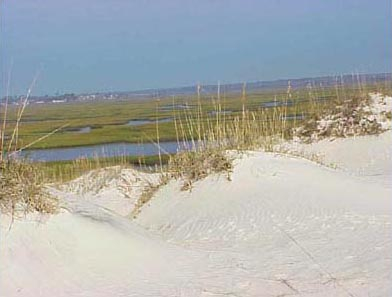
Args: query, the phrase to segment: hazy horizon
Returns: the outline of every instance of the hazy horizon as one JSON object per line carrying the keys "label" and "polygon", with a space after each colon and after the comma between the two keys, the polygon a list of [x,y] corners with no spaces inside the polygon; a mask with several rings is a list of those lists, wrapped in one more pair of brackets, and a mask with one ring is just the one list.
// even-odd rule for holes
{"label": "hazy horizon", "polygon": [[32,93],[39,95],[71,92],[75,93],[136,90],[188,86],[199,82],[203,84],[228,83],[247,81],[266,81],[279,79],[324,76],[354,72],[371,73],[391,72],[392,56],[392,29],[390,25],[391,1],[349,0],[345,1],[299,0],[294,2],[289,0],[261,1],[252,0],[238,1],[202,0],[197,2],[176,0],[164,1],[135,0],[131,3],[125,0],[105,1],[101,0],[35,1],[20,0],[16,2],[4,2],[0,4],[2,42],[0,46],[2,82],[0,95],[4,95],[8,70],[13,64],[11,94],[24,94],[36,74],[40,70],[38,81]]}

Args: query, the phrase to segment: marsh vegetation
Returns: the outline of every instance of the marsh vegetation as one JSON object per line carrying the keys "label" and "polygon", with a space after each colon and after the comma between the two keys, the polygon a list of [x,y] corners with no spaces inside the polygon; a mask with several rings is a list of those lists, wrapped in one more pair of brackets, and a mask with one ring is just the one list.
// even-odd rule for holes
{"label": "marsh vegetation", "polygon": [[[51,211],[55,209],[53,202],[45,193],[43,185],[70,180],[92,170],[112,166],[136,166],[141,169],[161,172],[166,178],[183,179],[183,190],[190,190],[194,182],[207,176],[212,173],[224,172],[229,180],[232,163],[226,152],[231,150],[240,151],[259,149],[272,151],[276,143],[297,137],[302,141],[313,141],[327,136],[343,137],[358,134],[374,134],[383,131],[377,121],[369,120],[368,115],[362,108],[366,103],[370,92],[389,92],[386,84],[364,84],[359,81],[355,84],[345,85],[339,81],[335,87],[326,88],[310,84],[305,88],[294,90],[288,82],[287,89],[260,93],[247,93],[245,83],[241,94],[228,94],[220,90],[215,94],[203,95],[199,92],[187,98],[164,98],[157,100],[135,102],[129,101],[63,104],[55,104],[44,106],[28,105],[28,97],[18,106],[5,106],[2,113],[1,148],[1,193],[0,202],[2,209],[14,211],[20,202],[28,210]],[[125,153],[110,157],[78,158],[74,160],[34,163],[15,157],[20,150],[35,148],[58,148],[117,142],[146,143],[153,144],[157,149],[157,154],[149,157],[142,153],[137,156],[129,156]],[[177,153],[166,151],[161,143],[173,140],[182,150]],[[326,119],[333,119],[328,127],[322,125]],[[68,133],[82,130],[84,133]],[[184,105],[188,108],[176,108]],[[88,132],[82,129],[89,127]]]}

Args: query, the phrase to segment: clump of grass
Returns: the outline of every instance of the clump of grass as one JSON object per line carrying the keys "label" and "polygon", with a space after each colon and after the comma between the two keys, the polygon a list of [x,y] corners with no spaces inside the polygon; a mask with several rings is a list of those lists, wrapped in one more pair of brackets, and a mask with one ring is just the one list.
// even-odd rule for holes
{"label": "clump of grass", "polygon": [[44,189],[44,177],[34,164],[22,161],[12,160],[14,161],[1,162],[0,167],[0,210],[5,213],[9,213],[13,215],[21,211],[24,212],[29,212],[36,211],[42,213],[54,213],[58,208],[57,200],[50,196]]}
{"label": "clump of grass", "polygon": [[170,176],[166,174],[162,174],[160,178],[160,181],[156,184],[149,182],[148,184],[143,190],[140,196],[136,202],[135,206],[133,210],[130,215],[132,218],[136,218],[137,216],[140,212],[143,206],[147,203],[152,199],[154,195],[160,188],[168,183],[170,179]]}
{"label": "clump of grass", "polygon": [[353,96],[344,100],[335,100],[333,104],[325,106],[320,112],[312,114],[314,115],[302,125],[294,130],[295,135],[305,142],[310,142],[329,137],[343,137],[378,134],[383,131],[381,125],[366,108],[369,104],[368,95],[358,94],[354,94]]}
{"label": "clump of grass", "polygon": [[184,181],[181,190],[190,190],[193,183],[206,177],[211,174],[218,173],[226,173],[229,180],[230,180],[230,174],[233,167],[232,160],[228,158],[227,154],[223,151],[218,149],[208,149],[204,150],[200,150],[188,152],[181,152],[175,155],[169,160],[168,169],[171,176],[177,179],[180,178]]}
{"label": "clump of grass", "polygon": [[[13,216],[20,212],[31,212],[36,211],[42,213],[54,213],[57,209],[57,200],[50,196],[44,188],[45,181],[44,176],[36,165],[25,160],[17,158],[17,152],[24,148],[19,148],[18,140],[19,138],[19,128],[22,116],[28,103],[32,87],[35,82],[35,78],[32,85],[28,91],[26,97],[21,100],[17,112],[15,125],[10,135],[6,134],[7,121],[8,115],[8,93],[7,95],[3,111],[0,118],[2,124],[0,128],[0,211],[4,213],[9,213]],[[44,136],[39,139],[43,139],[48,136]]]}

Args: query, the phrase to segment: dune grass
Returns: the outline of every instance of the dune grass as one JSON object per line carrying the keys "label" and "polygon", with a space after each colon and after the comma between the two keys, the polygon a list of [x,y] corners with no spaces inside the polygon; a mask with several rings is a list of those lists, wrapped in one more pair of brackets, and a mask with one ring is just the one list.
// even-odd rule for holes
{"label": "dune grass", "polygon": [[45,191],[44,187],[46,180],[43,173],[40,168],[31,163],[20,161],[12,161],[8,162],[2,162],[0,170],[0,208],[1,212],[10,213],[14,215],[18,213],[23,213],[35,211],[42,213],[54,213],[58,208],[57,200],[51,196]]}
{"label": "dune grass", "polygon": [[[350,117],[362,102],[366,101],[370,91],[385,91],[381,85],[357,82],[359,84],[347,86],[338,82],[335,87],[326,88],[310,85],[306,88],[293,90],[289,82],[286,90],[277,92],[255,93],[247,94],[245,84],[241,94],[226,94],[219,89],[216,95],[202,96],[198,90],[196,95],[188,98],[166,98],[153,102],[107,102],[60,105],[50,105],[40,110],[34,105],[26,109],[28,98],[17,108],[4,108],[2,114],[0,172],[0,207],[2,211],[13,212],[19,208],[29,211],[52,212],[56,210],[56,201],[46,194],[43,185],[48,183],[69,181],[91,170],[112,166],[136,166],[140,169],[154,168],[162,174],[162,181],[166,182],[172,178],[182,180],[182,190],[191,190],[194,183],[212,173],[224,173],[229,180],[233,164],[226,151],[243,151],[257,149],[272,151],[278,142],[296,137],[306,138],[319,131],[318,122],[327,116],[336,115]],[[40,163],[30,163],[9,157],[20,148],[54,147],[71,146],[122,141],[131,142],[142,141],[148,142],[153,141],[159,146],[160,142],[174,139],[183,150],[173,156],[160,149],[159,156],[143,157],[127,157],[79,159],[72,161]],[[65,125],[70,118],[69,129],[88,126],[93,128],[91,133],[79,134],[63,131],[51,135],[53,131]],[[135,127],[124,125],[131,119],[151,119],[152,123]],[[149,199],[151,191],[147,190],[140,207]],[[173,122],[159,123],[161,118],[172,118]],[[192,108],[176,109],[180,104],[186,104]],[[79,114],[81,107],[88,111]],[[358,123],[361,118],[354,118]],[[22,121],[22,113],[26,114]]]}
{"label": "dune grass", "polygon": [[[154,156],[124,156],[101,158],[103,157],[89,158],[80,158],[75,160],[69,161],[38,162],[34,165],[39,168],[48,183],[63,183],[74,179],[90,171],[115,166],[120,166],[126,168],[134,168],[141,171],[150,172],[157,172],[160,165],[159,155]],[[171,156],[165,154],[161,158],[163,168],[166,166]]]}
{"label": "dune grass", "polygon": [[[260,149],[267,151],[273,151],[279,142],[289,140],[295,137],[305,142],[313,141],[327,137],[341,137],[382,133],[380,124],[368,118],[363,109],[368,103],[369,93],[373,91],[379,91],[379,86],[375,85],[365,84],[359,81],[357,85],[346,86],[339,81],[335,87],[327,89],[310,85],[304,89],[294,91],[288,82],[287,91],[274,96],[274,100],[270,101],[268,107],[262,104],[255,104],[254,98],[246,93],[246,84],[242,93],[237,100],[237,112],[228,113],[222,112],[228,110],[228,106],[225,96],[219,93],[210,100],[212,104],[206,109],[199,93],[197,97],[197,108],[181,111],[173,110],[174,126],[178,143],[184,146],[191,144],[189,149],[169,157],[168,172],[171,177],[183,180],[182,190],[191,189],[193,183],[213,173],[224,172],[229,179],[232,168],[232,161],[226,152],[233,150],[241,152],[249,150]],[[321,124],[331,119],[326,127]],[[213,109],[214,115],[210,116]]]}
{"label": "dune grass", "polygon": [[[141,141],[147,142],[156,138],[156,134],[154,121],[157,119],[172,118],[174,112],[186,122],[185,112],[196,112],[201,105],[203,113],[198,119],[203,121],[212,123],[212,118],[216,117],[216,105],[219,100],[221,104],[221,112],[227,112],[224,117],[228,120],[234,120],[237,116],[241,115],[243,110],[242,94],[234,93],[228,93],[222,88],[218,100],[218,94],[203,94],[191,96],[178,96],[160,99],[158,114],[154,100],[150,99],[135,101],[116,101],[84,102],[49,104],[31,104],[25,110],[19,125],[19,136],[18,145],[23,146],[65,124],[69,125],[51,137],[36,143],[29,148],[57,148],[120,142],[137,143]],[[339,86],[338,95],[335,87],[310,86],[309,88],[291,89],[291,100],[296,104],[287,107],[287,115],[295,115],[304,112],[308,109],[307,105],[311,96],[324,100],[338,96],[343,98],[359,91],[359,87],[355,85]],[[256,112],[264,105],[275,101],[281,102],[287,100],[287,90],[261,91],[246,94],[246,110]],[[174,121],[159,124],[161,141],[172,141],[176,140]],[[8,122],[6,129],[9,135],[17,118],[16,114],[19,106],[10,106]],[[387,86],[369,83],[360,85],[362,90],[379,90]],[[150,124],[135,126],[126,125],[129,120],[152,120]],[[75,130],[89,126],[92,130],[88,133],[75,133]],[[188,110],[173,110],[172,106],[189,106]]]}
{"label": "dune grass", "polygon": [[6,127],[7,127],[9,114],[8,105],[8,99],[6,99],[3,112],[0,118],[2,125],[0,129],[0,211],[4,213],[9,213],[13,216],[22,212],[24,213],[34,211],[42,213],[53,213],[58,209],[57,200],[49,195],[45,188],[45,179],[43,173],[37,166],[22,159],[15,158],[15,154],[20,149],[18,144],[19,136],[19,128],[22,116],[27,105],[31,89],[31,87],[23,100],[17,111],[13,128],[8,135]]}

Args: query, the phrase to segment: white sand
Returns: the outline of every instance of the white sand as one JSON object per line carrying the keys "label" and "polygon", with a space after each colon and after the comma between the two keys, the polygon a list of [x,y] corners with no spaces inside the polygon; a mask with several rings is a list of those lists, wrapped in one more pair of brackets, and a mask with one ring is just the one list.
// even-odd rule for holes
{"label": "white sand", "polygon": [[306,144],[295,142],[279,145],[282,151],[299,155],[310,159],[316,156],[324,163],[329,166],[336,167],[350,175],[364,177],[368,180],[384,184],[386,186],[391,186],[392,182],[392,131],[390,130],[380,135],[364,136],[337,139],[331,140],[327,139],[311,144]]}
{"label": "white sand", "polygon": [[15,221],[9,231],[9,217],[1,216],[0,275],[0,296],[218,296],[392,296],[392,176],[391,171],[392,131],[380,135],[320,142],[312,145],[289,145],[290,150],[322,153],[326,160],[340,166],[336,170],[321,166],[304,159],[268,153],[254,152],[236,160],[231,183],[223,176],[211,176],[194,184],[193,192],[180,192],[180,183],[174,181],[163,187],[143,209],[137,219],[131,221],[127,216],[133,207],[141,188],[149,182],[154,183],[158,177],[137,173],[132,170],[114,172],[109,182],[96,192],[97,185],[102,185],[98,176],[88,176],[89,186],[81,188],[82,179],[57,192],[67,209],[56,215],[44,218],[33,215]]}
{"label": "white sand", "polygon": [[390,129],[392,128],[392,124],[391,120],[386,117],[386,113],[392,111],[392,97],[388,96],[383,96],[382,94],[378,93],[372,93],[374,94],[370,94],[370,104],[364,108],[364,110],[372,113],[374,119],[376,119],[381,125],[383,129]]}
{"label": "white sand", "polygon": [[142,192],[147,188],[159,184],[159,174],[149,174],[130,169],[120,169],[120,167],[112,167],[91,172],[75,180],[65,184],[60,189],[60,191],[52,190],[53,193],[67,202],[65,207],[70,207],[70,201],[76,200],[86,202],[112,211],[122,216],[129,216]]}

